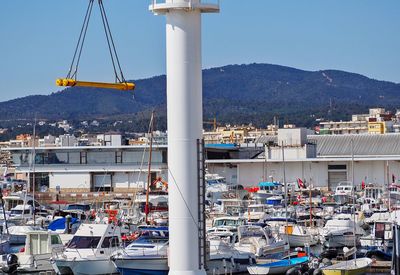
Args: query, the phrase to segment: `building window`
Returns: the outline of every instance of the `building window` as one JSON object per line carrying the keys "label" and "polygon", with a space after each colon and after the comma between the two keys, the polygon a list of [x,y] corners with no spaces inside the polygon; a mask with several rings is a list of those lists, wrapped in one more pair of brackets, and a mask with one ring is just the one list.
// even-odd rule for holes
{"label": "building window", "polygon": [[81,151],[80,154],[80,164],[87,164],[87,152],[85,151]]}
{"label": "building window", "polygon": [[115,163],[115,152],[107,151],[89,151],[87,155],[87,163],[90,164],[110,164]]}
{"label": "building window", "polygon": [[116,151],[115,154],[115,163],[122,163],[122,151]]}

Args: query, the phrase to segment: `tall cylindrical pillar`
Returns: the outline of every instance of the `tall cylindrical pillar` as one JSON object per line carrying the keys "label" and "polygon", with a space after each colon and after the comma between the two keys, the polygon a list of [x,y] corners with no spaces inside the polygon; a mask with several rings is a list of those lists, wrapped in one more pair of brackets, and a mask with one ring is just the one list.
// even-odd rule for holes
{"label": "tall cylindrical pillar", "polygon": [[214,4],[204,4],[197,0],[169,0],[162,4],[154,2],[150,7],[153,12],[166,15],[167,108],[168,130],[168,145],[169,221],[169,260],[170,274],[188,275],[193,274],[205,274],[205,270],[200,268],[199,261],[198,200],[198,169],[197,140],[202,139],[202,76],[201,53],[201,12],[219,12],[219,6]]}

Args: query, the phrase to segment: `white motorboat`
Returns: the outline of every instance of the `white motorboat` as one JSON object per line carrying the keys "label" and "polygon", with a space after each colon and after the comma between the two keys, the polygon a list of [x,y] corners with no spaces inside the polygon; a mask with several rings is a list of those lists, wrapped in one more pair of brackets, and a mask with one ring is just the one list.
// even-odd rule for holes
{"label": "white motorboat", "polygon": [[248,266],[256,262],[256,257],[254,253],[240,250],[220,238],[212,238],[208,240],[210,248],[210,255],[208,260],[206,264],[207,268],[207,274],[233,274],[246,272]]}
{"label": "white motorboat", "polygon": [[372,261],[370,258],[360,258],[351,260],[346,261],[342,261],[337,263],[336,264],[325,267],[322,268],[322,273],[325,275],[334,275],[338,274],[347,275],[358,275],[365,274],[367,270],[367,268],[371,265]]}
{"label": "white motorboat", "polygon": [[8,220],[9,221],[15,224],[21,224],[21,225],[25,224],[29,221],[33,220],[34,212],[33,207],[29,205],[18,205],[14,207],[10,211],[9,215]]}
{"label": "white motorboat", "polygon": [[[41,208],[40,204],[36,201],[35,201],[31,195],[24,193],[26,192],[18,191],[20,192],[11,193],[3,197],[4,203],[4,209],[7,215],[8,214],[9,214],[12,208],[16,207],[18,205],[26,205],[33,206],[33,203],[35,203],[35,208],[37,209]],[[3,219],[3,215],[0,215],[0,219]]]}
{"label": "white motorboat", "polygon": [[303,247],[307,245],[310,246],[316,245],[318,242],[318,238],[317,236],[312,234],[306,227],[294,224],[290,224],[282,227],[281,233],[285,240],[286,240],[290,247]]}
{"label": "white motorboat", "polygon": [[361,236],[360,239],[360,243],[362,247],[371,247],[376,248],[374,247],[385,248],[389,248],[393,247],[393,235],[392,231],[393,223],[388,219],[385,220],[375,221],[372,227],[371,234],[370,234],[366,236]]}
{"label": "white motorboat", "polygon": [[362,202],[365,203],[376,204],[382,201],[384,193],[384,190],[382,186],[376,184],[370,183],[368,184],[367,184],[364,190],[363,195],[361,198]]}
{"label": "white motorboat", "polygon": [[258,190],[257,192],[253,194],[253,198],[261,203],[265,203],[265,200],[269,197],[273,196],[282,195],[283,194],[282,189],[282,184],[281,184],[277,182],[260,182],[258,185]]}
{"label": "white motorboat", "polygon": [[[164,211],[168,210],[168,192],[166,191],[150,191],[148,196],[149,206],[151,211]],[[146,201],[146,193],[144,192],[138,192],[135,197],[134,202],[135,205],[139,205],[143,212],[145,207]]]}
{"label": "white motorboat", "polygon": [[324,245],[328,247],[353,247],[355,243],[358,246],[360,236],[363,236],[365,232],[356,222],[350,219],[350,215],[341,215],[340,217],[327,221],[327,222],[322,231],[321,234],[324,239]]}
{"label": "white motorboat", "polygon": [[25,245],[17,254],[6,254],[1,257],[1,271],[8,273],[12,273],[16,271],[19,273],[31,272],[52,271],[53,269],[50,258],[62,252],[64,248],[64,246],[58,234],[52,233],[45,231],[31,231],[25,233],[26,237]]}
{"label": "white motorboat", "polygon": [[[120,273],[126,275],[167,275],[169,270],[168,263],[168,238],[159,236],[155,237],[152,233],[152,236],[142,236],[124,249],[116,251],[111,258]],[[255,255],[252,253],[242,252],[232,247],[230,243],[218,237],[214,236],[209,240],[210,254],[207,264],[207,274],[221,274],[222,272],[233,273],[241,273],[246,271],[247,265],[255,262]]]}
{"label": "white motorboat", "polygon": [[390,200],[391,200],[395,203],[400,201],[400,185],[396,184],[391,184],[389,188],[389,192]]}
{"label": "white motorboat", "polygon": [[249,204],[247,211],[242,216],[250,222],[257,222],[265,218],[266,212],[265,213],[266,205],[264,204],[251,204],[250,206]]}
{"label": "white motorboat", "polygon": [[143,228],[150,234],[144,234],[130,244],[125,248],[115,251],[111,257],[111,259],[119,272],[126,275],[133,274],[139,275],[142,274],[155,274],[160,275],[168,273],[168,232],[166,228]]}
{"label": "white motorboat", "polygon": [[236,232],[238,227],[247,223],[245,218],[244,217],[234,216],[222,216],[224,217],[219,217],[214,219],[212,223],[212,227],[217,227],[221,228],[222,227],[227,229],[233,232]]}
{"label": "white motorboat", "polygon": [[26,237],[29,232],[34,231],[39,231],[43,229],[37,226],[32,226],[14,225],[16,226],[12,226],[8,227],[9,237],[9,241],[11,245],[20,244],[25,244],[26,242]]}
{"label": "white motorboat", "polygon": [[206,198],[213,204],[223,197],[223,193],[224,194],[229,191],[229,187],[227,183],[225,182],[224,178],[222,179],[218,178],[214,179],[215,178],[207,179],[207,174],[206,176]]}
{"label": "white motorboat", "polygon": [[353,187],[352,183],[347,181],[345,182],[339,182],[338,185],[335,190],[334,197],[335,201],[339,204],[344,204],[350,201],[351,199]]}
{"label": "white motorboat", "polygon": [[281,253],[285,251],[285,246],[286,242],[282,240],[276,240],[272,235],[268,228],[264,229],[260,226],[252,225],[244,225],[238,227],[238,242],[234,243],[234,248],[241,252],[254,253],[258,257],[265,257],[265,256],[277,253]]}
{"label": "white motorboat", "polygon": [[121,236],[120,227],[110,224],[81,224],[74,236],[68,244],[64,252],[53,258],[53,267],[58,274],[71,274],[78,275],[91,274],[95,275],[102,274],[113,274],[118,272],[109,257],[118,249],[121,242]]}

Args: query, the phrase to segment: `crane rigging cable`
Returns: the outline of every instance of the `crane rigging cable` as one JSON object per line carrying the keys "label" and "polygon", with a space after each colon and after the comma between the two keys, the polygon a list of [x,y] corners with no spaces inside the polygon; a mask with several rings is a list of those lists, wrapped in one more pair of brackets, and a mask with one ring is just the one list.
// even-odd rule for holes
{"label": "crane rigging cable", "polygon": [[56,80],[56,85],[61,86],[78,86],[91,87],[106,88],[122,90],[132,90],[135,88],[135,84],[125,80],[121,67],[113,38],[104,6],[102,0],[98,0],[98,3],[106,39],[115,77],[115,83],[94,82],[84,81],[78,81],[77,79],[78,69],[83,48],[93,8],[94,0],[89,0],[89,2],[81,29],[77,44],[74,53],[72,61],[68,72],[66,78],[61,78]]}

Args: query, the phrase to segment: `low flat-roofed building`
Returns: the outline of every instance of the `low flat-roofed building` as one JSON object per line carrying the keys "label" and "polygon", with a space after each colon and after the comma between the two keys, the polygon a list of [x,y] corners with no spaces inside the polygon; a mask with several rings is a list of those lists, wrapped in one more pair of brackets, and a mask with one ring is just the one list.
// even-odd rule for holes
{"label": "low flat-roofed building", "polygon": [[[11,152],[13,163],[15,167],[18,178],[31,178],[30,182],[33,183],[33,175],[35,175],[35,189],[39,191],[47,188],[51,191],[55,191],[59,189],[66,192],[96,192],[100,191],[109,192],[123,192],[138,189],[143,189],[148,177],[149,146],[71,146],[69,147],[35,147],[35,160],[34,165],[32,160],[33,152],[33,148],[6,148]],[[152,160],[150,168],[151,182],[160,177],[165,181],[167,178],[167,147],[164,145],[155,145],[152,151]]]}
{"label": "low flat-roofed building", "polygon": [[[207,160],[208,173],[216,173],[226,177],[227,181],[245,186],[256,186],[259,182],[273,179],[283,183],[283,166],[282,151],[285,151],[286,182],[295,182],[299,178],[306,181],[307,187],[310,182],[312,186],[334,191],[339,181],[352,181],[352,163],[354,163],[354,183],[357,188],[361,187],[362,180],[366,183],[373,183],[386,187],[392,182],[392,176],[400,180],[400,134],[392,133],[381,135],[372,135],[368,134],[362,135],[308,135],[306,144],[297,147],[289,146],[279,147],[276,139],[259,137],[258,142],[265,141],[265,148],[260,148],[263,152],[252,158],[243,159],[231,158]],[[352,162],[352,152],[354,156],[354,162]]]}

